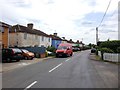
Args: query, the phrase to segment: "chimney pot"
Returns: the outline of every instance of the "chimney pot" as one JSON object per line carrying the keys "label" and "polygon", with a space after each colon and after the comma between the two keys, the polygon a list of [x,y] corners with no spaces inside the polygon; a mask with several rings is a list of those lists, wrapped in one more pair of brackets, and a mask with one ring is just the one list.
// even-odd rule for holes
{"label": "chimney pot", "polygon": [[27,27],[30,29],[33,29],[33,23],[29,23],[28,25],[27,23]]}
{"label": "chimney pot", "polygon": [[57,36],[57,33],[54,33],[54,36]]}
{"label": "chimney pot", "polygon": [[69,40],[72,41],[72,39]]}
{"label": "chimney pot", "polygon": [[61,37],[64,39],[65,39],[65,37]]}

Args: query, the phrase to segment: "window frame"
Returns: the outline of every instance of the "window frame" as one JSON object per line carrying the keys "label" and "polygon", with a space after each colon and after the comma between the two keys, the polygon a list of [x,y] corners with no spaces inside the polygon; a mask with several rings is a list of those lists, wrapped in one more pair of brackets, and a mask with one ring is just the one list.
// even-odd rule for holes
{"label": "window frame", "polygon": [[27,33],[24,33],[24,38],[26,41],[27,37]]}

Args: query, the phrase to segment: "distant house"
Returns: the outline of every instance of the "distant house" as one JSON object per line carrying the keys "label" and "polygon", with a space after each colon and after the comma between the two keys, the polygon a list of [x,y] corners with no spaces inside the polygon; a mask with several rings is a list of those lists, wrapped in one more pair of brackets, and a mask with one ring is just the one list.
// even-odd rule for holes
{"label": "distant house", "polygon": [[73,46],[75,46],[75,42],[71,39],[68,41],[66,42],[69,43]]}
{"label": "distant house", "polygon": [[77,46],[81,48],[83,48],[84,44],[83,45],[82,41],[77,40],[76,44],[75,42],[76,46]]}
{"label": "distant house", "polygon": [[21,47],[31,47],[40,46],[38,47],[42,46],[46,47],[51,46],[51,38],[45,33],[39,30],[35,29],[33,29],[33,25],[34,24],[30,23],[26,25],[28,26],[26,27],[27,26],[17,25],[13,26],[11,30],[10,31],[10,36],[9,34],[10,38],[10,41],[9,39],[10,43],[10,47],[16,47],[14,46]]}
{"label": "distant house", "polygon": [[0,48],[8,48],[9,44],[9,30],[11,26],[3,22],[0,22]]}
{"label": "distant house", "polygon": [[62,41],[62,40],[58,35],[57,37],[57,33],[55,33],[52,35],[49,36],[52,38],[52,46],[56,48],[57,48]]}
{"label": "distant house", "polygon": [[68,43],[68,40],[66,39],[64,38],[66,37],[62,37],[62,43]]}

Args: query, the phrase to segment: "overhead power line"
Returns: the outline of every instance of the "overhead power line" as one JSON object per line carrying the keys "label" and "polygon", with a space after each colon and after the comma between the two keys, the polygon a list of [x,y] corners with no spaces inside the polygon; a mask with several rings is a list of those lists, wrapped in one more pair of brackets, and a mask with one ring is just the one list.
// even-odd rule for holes
{"label": "overhead power line", "polygon": [[106,10],[100,23],[98,27],[101,25],[104,19],[107,12],[112,0],[109,1],[109,2]]}

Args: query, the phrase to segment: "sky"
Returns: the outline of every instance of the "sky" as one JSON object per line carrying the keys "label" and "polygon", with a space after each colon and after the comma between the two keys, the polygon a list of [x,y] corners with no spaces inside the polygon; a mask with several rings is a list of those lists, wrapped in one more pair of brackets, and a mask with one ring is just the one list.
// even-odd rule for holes
{"label": "sky", "polygon": [[[74,40],[72,41],[78,41],[76,40],[83,41],[84,44],[94,43],[95,45],[96,41],[96,27],[99,26],[100,23],[105,12],[107,7],[110,0],[0,0],[0,21],[2,21],[8,24],[13,25],[19,24],[25,26],[27,26],[28,23],[33,23],[34,25],[34,29],[37,29],[42,31],[48,34],[58,33],[58,36],[63,37],[64,37],[69,40],[70,39]],[[110,39],[110,40],[114,40],[118,39],[118,1],[120,0],[111,0],[111,3],[106,15],[102,23],[98,29],[99,31],[99,35],[98,33],[99,39],[100,41],[104,41]]]}

